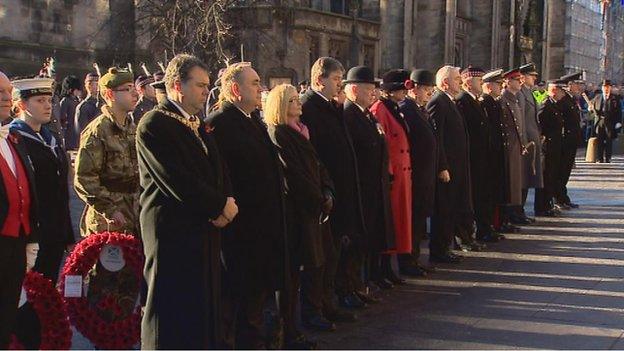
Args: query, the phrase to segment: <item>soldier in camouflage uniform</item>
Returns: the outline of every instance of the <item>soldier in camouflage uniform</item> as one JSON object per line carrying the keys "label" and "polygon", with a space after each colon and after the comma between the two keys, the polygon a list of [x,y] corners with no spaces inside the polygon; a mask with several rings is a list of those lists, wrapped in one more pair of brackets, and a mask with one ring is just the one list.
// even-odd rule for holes
{"label": "soldier in camouflage uniform", "polygon": [[134,108],[138,98],[133,81],[133,73],[112,67],[99,81],[99,88],[105,104],[102,108],[102,114],[92,121],[81,134],[80,144],[76,161],[76,170],[74,184],[79,197],[87,203],[81,222],[81,234],[85,236],[106,230],[139,234],[138,225],[138,197],[139,193],[137,156],[135,146],[136,127],[132,121],[129,114]]}

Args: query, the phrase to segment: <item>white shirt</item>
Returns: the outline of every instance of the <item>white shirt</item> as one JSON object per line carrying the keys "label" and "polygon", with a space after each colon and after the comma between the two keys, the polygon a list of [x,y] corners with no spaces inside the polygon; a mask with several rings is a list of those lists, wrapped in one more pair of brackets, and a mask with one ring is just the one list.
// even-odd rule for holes
{"label": "white shirt", "polygon": [[240,108],[238,106],[234,105],[236,108],[248,118],[251,118],[251,114],[246,112]]}
{"label": "white shirt", "polygon": [[450,94],[448,92],[444,91],[444,93],[452,100],[450,101],[455,101],[455,98]]}
{"label": "white shirt", "polygon": [[465,90],[474,100],[478,100],[477,99],[476,95],[475,95],[469,91],[467,90]]}
{"label": "white shirt", "polygon": [[0,153],[2,156],[6,161],[13,174],[16,176],[16,168],[15,161],[12,154],[11,150],[8,144],[8,140],[0,138]]}

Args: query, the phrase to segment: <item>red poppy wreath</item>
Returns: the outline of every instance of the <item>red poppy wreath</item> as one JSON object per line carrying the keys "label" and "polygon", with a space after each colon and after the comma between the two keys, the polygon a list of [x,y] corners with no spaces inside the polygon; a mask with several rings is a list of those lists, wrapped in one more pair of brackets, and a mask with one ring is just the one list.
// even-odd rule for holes
{"label": "red poppy wreath", "polygon": [[[103,232],[89,236],[78,244],[68,258],[63,269],[60,281],[60,288],[64,296],[70,320],[75,327],[98,348],[107,349],[129,349],[140,340],[141,307],[137,302],[141,283],[144,258],[140,241],[131,235],[111,232]],[[102,249],[107,246],[120,248],[123,255],[123,268],[118,267],[115,272],[111,272],[104,268],[100,259]],[[81,276],[83,281],[89,281],[88,294],[81,293],[79,297],[68,297],[65,284],[67,276]]]}
{"label": "red poppy wreath", "polygon": [[[26,272],[23,282],[23,287],[26,294],[27,302],[31,304],[34,311],[39,321],[41,338],[39,349],[44,350],[68,350],[71,344],[72,335],[66,309],[60,294],[53,285],[51,280],[46,278],[40,273],[33,271]],[[12,335],[9,349],[16,350],[21,350],[25,348],[15,335]]]}

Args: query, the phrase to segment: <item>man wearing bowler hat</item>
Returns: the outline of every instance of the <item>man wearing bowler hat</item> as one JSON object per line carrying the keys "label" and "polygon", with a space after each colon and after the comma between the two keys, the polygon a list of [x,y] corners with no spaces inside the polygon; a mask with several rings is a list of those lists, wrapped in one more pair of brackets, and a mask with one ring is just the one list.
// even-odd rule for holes
{"label": "man wearing bowler hat", "polygon": [[432,72],[422,69],[416,69],[411,72],[407,98],[399,103],[400,109],[404,116],[410,131],[409,138],[411,152],[410,157],[412,166],[412,249],[411,253],[399,255],[399,270],[401,274],[413,277],[423,277],[434,270],[431,266],[424,265],[419,262],[421,241],[427,237],[427,218],[433,215],[437,174],[438,154],[438,149],[434,126],[425,107],[433,95],[435,84],[435,78]]}
{"label": "man wearing bowler hat", "polygon": [[598,138],[598,162],[605,162],[610,163],[612,154],[612,141],[617,138],[616,124],[621,121],[621,107],[619,99],[612,91],[612,82],[607,79],[602,82],[602,93],[596,96],[592,102],[593,107],[596,112],[598,119],[595,124],[596,133]]}
{"label": "man wearing bowler hat", "polygon": [[[389,157],[384,132],[377,120],[368,109],[375,100],[375,91],[379,84],[370,68],[363,66],[358,66],[350,69],[343,84],[346,97],[343,114],[347,127],[352,138],[357,160],[359,175],[359,181],[362,199],[362,208],[366,229],[365,235],[362,239],[358,254],[363,258],[365,273],[365,280],[369,287],[376,285],[388,285],[384,283],[378,283],[382,280],[380,254],[394,247],[394,233],[390,200],[390,190]],[[375,303],[379,300],[366,291],[360,291],[356,289],[355,293],[366,303]]]}

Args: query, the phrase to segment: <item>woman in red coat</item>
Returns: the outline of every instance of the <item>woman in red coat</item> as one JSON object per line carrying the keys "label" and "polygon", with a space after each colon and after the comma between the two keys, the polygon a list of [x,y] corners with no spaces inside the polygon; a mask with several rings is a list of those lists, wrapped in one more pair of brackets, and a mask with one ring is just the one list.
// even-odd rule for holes
{"label": "woman in red coat", "polygon": [[[393,215],[396,239],[396,254],[410,253],[412,249],[412,192],[410,151],[408,135],[409,128],[397,103],[406,98],[407,90],[405,83],[410,79],[410,73],[405,70],[391,70],[384,75],[381,86],[382,94],[379,100],[370,109],[377,119],[384,130],[390,158],[390,171],[392,179],[391,194],[391,206]],[[388,279],[396,285],[405,283],[393,273],[390,267],[390,255],[385,255],[382,263],[386,270]]]}

